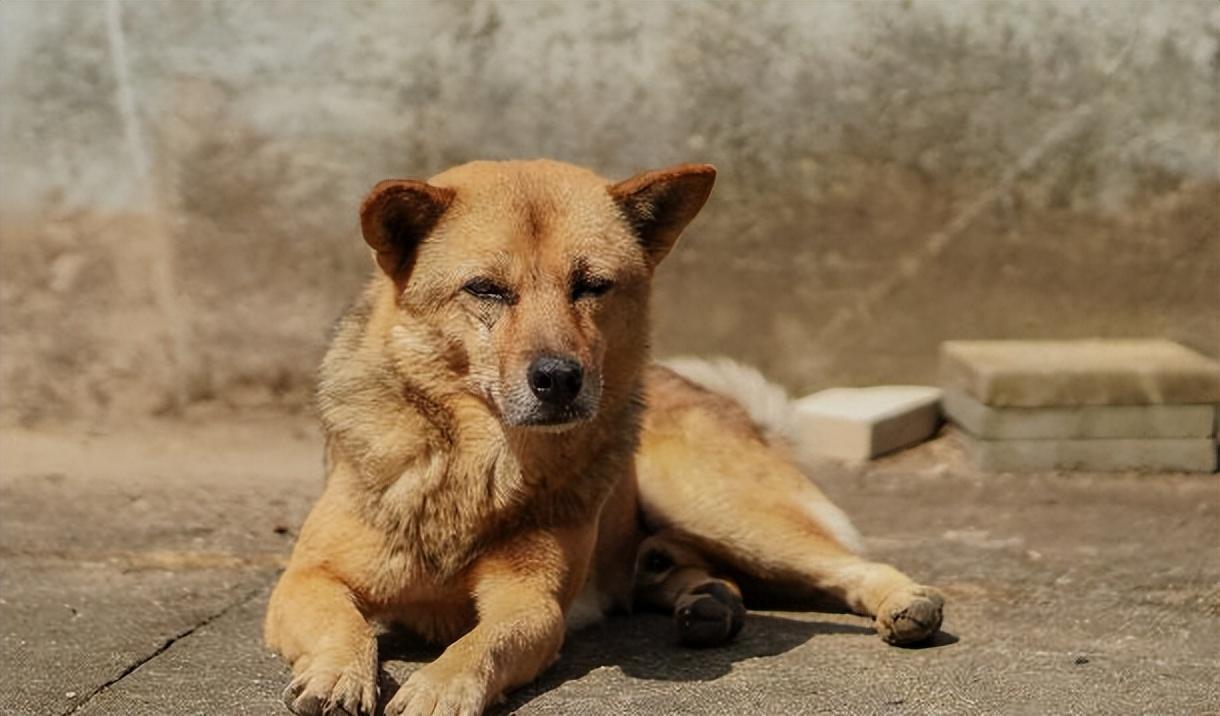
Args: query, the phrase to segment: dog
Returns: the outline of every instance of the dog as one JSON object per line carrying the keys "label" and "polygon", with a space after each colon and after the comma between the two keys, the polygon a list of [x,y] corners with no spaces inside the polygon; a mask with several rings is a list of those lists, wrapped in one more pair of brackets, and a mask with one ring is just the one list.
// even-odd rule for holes
{"label": "dog", "polygon": [[713,166],[687,163],[614,183],[572,164],[541,161],[469,162],[424,181],[390,180],[378,183],[360,207],[361,229],[376,267],[366,289],[341,321],[320,369],[318,404],[325,435],[326,486],[300,531],[292,556],[269,601],[265,642],[293,665],[284,701],[295,714],[373,714],[378,706],[378,629],[391,623],[447,647],[437,659],[414,672],[384,706],[387,715],[478,715],[504,692],[533,680],[557,658],[567,630],[636,605],[673,613],[680,641],[695,646],[718,645],[737,634],[753,594],[831,601],[873,620],[883,640],[900,645],[926,639],[942,624],[943,597],[891,567],[861,558],[852,524],[808,479],[786,424],[791,406],[777,386],[736,364],[687,361],[666,367],[648,362],[649,308],[653,272],[707,200],[716,177]]}

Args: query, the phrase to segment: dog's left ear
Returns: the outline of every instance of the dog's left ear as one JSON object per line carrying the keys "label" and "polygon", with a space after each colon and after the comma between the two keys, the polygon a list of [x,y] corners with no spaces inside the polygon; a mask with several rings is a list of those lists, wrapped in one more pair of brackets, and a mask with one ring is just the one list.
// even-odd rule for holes
{"label": "dog's left ear", "polygon": [[402,289],[410,273],[418,246],[431,232],[452,202],[455,195],[454,189],[433,186],[416,180],[386,180],[378,183],[371,191],[362,204],[360,214],[363,237],[368,245],[375,250],[379,267]]}
{"label": "dog's left ear", "polygon": [[716,176],[716,168],[707,164],[683,164],[664,169],[646,172],[609,187],[609,193],[625,216],[647,253],[651,265],[655,267],[667,254],[690,221],[698,214],[711,192]]}

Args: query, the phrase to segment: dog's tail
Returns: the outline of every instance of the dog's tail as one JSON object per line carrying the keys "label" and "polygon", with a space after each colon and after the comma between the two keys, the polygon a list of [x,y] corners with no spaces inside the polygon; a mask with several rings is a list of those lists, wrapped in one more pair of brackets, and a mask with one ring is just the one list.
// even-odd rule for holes
{"label": "dog's tail", "polygon": [[[709,358],[678,357],[663,360],[659,363],[705,389],[732,399],[742,407],[762,433],[767,442],[790,455],[804,474],[812,480],[815,459],[808,448],[810,435],[799,430],[799,419],[794,402],[783,387],[769,380],[758,370],[725,357]],[[863,540],[845,513],[827,499],[808,506],[820,523],[829,528],[840,542],[859,554],[863,552]]]}

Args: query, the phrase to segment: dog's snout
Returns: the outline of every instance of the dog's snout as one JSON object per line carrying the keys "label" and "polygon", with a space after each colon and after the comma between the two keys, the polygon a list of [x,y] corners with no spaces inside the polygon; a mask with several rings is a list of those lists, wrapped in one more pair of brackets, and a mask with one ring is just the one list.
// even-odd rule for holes
{"label": "dog's snout", "polygon": [[535,359],[530,365],[528,372],[528,382],[533,393],[541,402],[555,406],[563,406],[572,402],[580,393],[583,381],[583,371],[580,363],[572,358],[545,355]]}

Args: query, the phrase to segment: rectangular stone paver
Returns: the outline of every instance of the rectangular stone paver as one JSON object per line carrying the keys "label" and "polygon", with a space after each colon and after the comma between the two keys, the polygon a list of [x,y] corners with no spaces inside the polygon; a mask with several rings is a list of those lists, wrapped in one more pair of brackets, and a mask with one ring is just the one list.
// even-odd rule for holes
{"label": "rectangular stone paver", "polygon": [[943,409],[947,417],[975,436],[988,439],[1107,438],[1167,438],[1206,437],[1214,431],[1215,409],[1213,405],[1146,405],[1049,407],[1039,408],[997,408],[986,405],[959,390],[949,390],[943,398]]}
{"label": "rectangular stone paver", "polygon": [[802,448],[811,453],[851,461],[862,461],[915,444],[932,436],[939,425],[941,391],[935,387],[917,386],[878,386],[862,388],[835,388],[821,391],[796,401],[795,406],[802,438]]}
{"label": "rectangular stone paver", "polygon": [[1220,403],[1220,364],[1178,344],[1165,340],[1081,340],[1077,341],[947,341],[941,347],[941,379],[943,388],[961,390],[986,405],[1001,407],[1031,407],[1093,405],[1210,404]]}
{"label": "rectangular stone paver", "polygon": [[969,435],[963,435],[968,451],[978,467],[984,470],[1020,472],[1052,470],[1172,472],[1214,472],[1217,464],[1217,446],[1213,438],[1147,439],[1118,438],[1106,439],[983,440]]}

